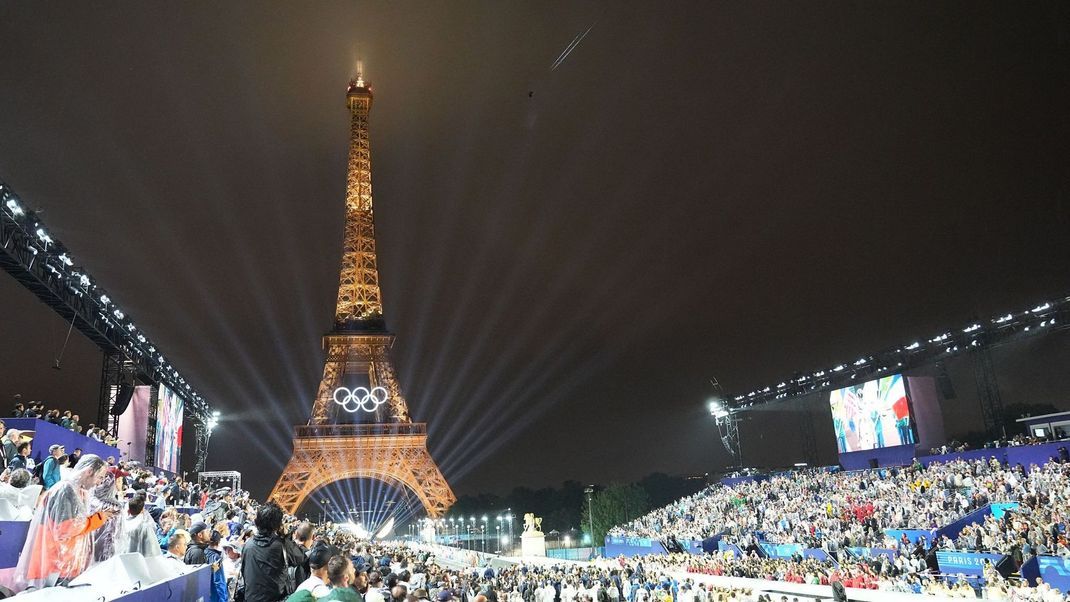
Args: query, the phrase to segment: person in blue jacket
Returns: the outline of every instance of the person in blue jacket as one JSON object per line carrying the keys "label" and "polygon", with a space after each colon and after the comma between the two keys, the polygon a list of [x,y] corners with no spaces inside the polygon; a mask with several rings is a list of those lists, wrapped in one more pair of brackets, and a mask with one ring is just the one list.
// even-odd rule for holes
{"label": "person in blue jacket", "polygon": [[228,588],[225,573],[223,567],[223,553],[221,549],[221,534],[217,531],[213,530],[211,536],[210,543],[208,547],[204,549],[204,555],[210,566],[212,571],[210,597],[211,602],[227,602],[229,598]]}
{"label": "person in blue jacket", "polygon": [[64,445],[54,444],[49,447],[49,456],[44,463],[42,475],[42,483],[45,490],[49,489],[61,480],[60,462],[59,459],[65,455]]}

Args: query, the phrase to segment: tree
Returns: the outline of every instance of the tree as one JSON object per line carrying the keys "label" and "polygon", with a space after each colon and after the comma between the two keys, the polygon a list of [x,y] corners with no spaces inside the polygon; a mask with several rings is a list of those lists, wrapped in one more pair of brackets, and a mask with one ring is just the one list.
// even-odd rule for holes
{"label": "tree", "polygon": [[589,534],[593,524],[592,542],[595,547],[603,541],[607,532],[613,527],[630,521],[648,512],[650,507],[649,497],[644,489],[637,484],[615,484],[594,493],[589,507],[584,506],[582,529]]}

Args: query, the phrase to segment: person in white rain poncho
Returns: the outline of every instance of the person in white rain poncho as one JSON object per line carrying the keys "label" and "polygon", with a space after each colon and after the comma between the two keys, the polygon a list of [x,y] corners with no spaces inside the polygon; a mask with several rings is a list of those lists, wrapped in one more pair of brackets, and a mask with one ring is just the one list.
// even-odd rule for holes
{"label": "person in white rain poncho", "polygon": [[123,526],[120,531],[121,535],[116,545],[116,552],[121,553],[140,553],[147,557],[158,556],[162,554],[155,532],[156,528],[155,523],[150,514],[144,511],[145,499],[143,494],[138,493],[133,496],[128,503],[127,510],[123,515]]}

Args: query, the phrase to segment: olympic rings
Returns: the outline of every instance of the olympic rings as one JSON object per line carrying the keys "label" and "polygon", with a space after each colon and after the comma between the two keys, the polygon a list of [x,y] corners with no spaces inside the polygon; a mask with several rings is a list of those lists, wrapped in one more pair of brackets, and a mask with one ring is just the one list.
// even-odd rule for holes
{"label": "olympic rings", "polygon": [[345,387],[340,387],[334,390],[332,398],[335,403],[341,406],[348,412],[353,413],[359,410],[370,413],[374,412],[390,398],[386,389],[382,387],[374,387],[370,390],[362,385],[351,390]]}

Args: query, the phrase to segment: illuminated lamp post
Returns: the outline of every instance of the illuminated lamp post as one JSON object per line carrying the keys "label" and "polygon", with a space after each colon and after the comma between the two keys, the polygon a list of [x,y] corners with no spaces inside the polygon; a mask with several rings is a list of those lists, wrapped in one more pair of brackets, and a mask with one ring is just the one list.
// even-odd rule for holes
{"label": "illuminated lamp post", "polygon": [[593,499],[594,487],[590,485],[585,488],[584,492],[587,496],[589,517],[589,522],[590,538],[592,546],[592,558],[593,556],[593,551],[597,546],[594,540],[593,517]]}

